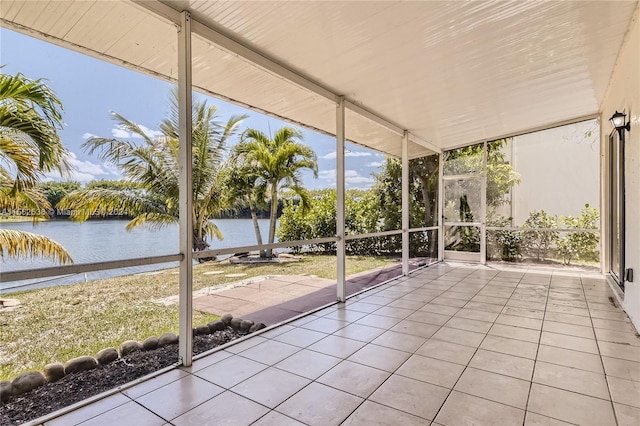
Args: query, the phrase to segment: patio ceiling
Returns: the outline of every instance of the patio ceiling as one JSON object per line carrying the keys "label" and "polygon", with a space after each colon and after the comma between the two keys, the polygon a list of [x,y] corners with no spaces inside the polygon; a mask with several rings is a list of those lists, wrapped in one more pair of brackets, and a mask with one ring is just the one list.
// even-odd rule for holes
{"label": "patio ceiling", "polygon": [[567,121],[598,113],[619,51],[636,9],[638,1],[552,2],[360,2],[120,1],[2,1],[0,12],[1,25],[168,80],[177,78],[177,44],[175,26],[179,10],[189,10],[193,17],[193,81],[196,89],[329,134],[335,134],[335,100],[340,94],[347,98],[347,139],[396,156],[402,154],[399,134],[404,128],[410,132],[409,157],[418,157],[436,151]]}

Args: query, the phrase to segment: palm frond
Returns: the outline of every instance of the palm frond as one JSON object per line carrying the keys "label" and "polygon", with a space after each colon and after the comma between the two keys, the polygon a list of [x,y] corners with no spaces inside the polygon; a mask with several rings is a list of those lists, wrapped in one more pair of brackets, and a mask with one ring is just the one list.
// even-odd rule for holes
{"label": "palm frond", "polygon": [[45,236],[23,231],[8,229],[0,229],[0,257],[4,258],[6,256],[16,259],[25,258],[49,258],[59,263],[64,264],[73,263],[73,260],[67,251],[57,242]]}

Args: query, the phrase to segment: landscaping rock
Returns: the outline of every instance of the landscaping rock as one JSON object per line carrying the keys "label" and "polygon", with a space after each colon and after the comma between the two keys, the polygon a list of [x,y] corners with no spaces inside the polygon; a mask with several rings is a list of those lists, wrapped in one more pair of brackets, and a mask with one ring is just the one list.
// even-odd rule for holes
{"label": "landscaping rock", "polygon": [[225,329],[226,325],[220,320],[216,320],[206,324],[209,328],[211,333],[213,333],[217,331],[221,331]]}
{"label": "landscaping rock", "polygon": [[172,333],[166,333],[159,337],[159,345],[160,347],[172,344],[177,344],[178,342],[178,337],[176,334]]}
{"label": "landscaping rock", "polygon": [[240,330],[242,319],[238,318],[233,318],[230,323],[229,326],[236,330]]}
{"label": "landscaping rock", "polygon": [[47,382],[55,382],[65,376],[65,369],[62,363],[57,362],[55,363],[46,364],[43,370],[43,374]]}
{"label": "landscaping rock", "polygon": [[124,342],[120,345],[120,355],[121,357],[133,352],[144,349],[141,343],[137,341],[131,340],[129,340]]}
{"label": "landscaping rock", "polygon": [[266,325],[263,323],[256,323],[250,327],[249,332],[252,333],[262,329],[266,328]]}
{"label": "landscaping rock", "polygon": [[82,356],[70,360],[65,363],[64,367],[65,375],[71,374],[72,373],[84,371],[92,369],[98,367],[98,361],[94,357],[88,356]]}
{"label": "landscaping rock", "polygon": [[145,339],[142,343],[143,349],[146,350],[153,350],[159,347],[159,340],[156,336],[152,336]]}
{"label": "landscaping rock", "polygon": [[4,402],[9,399],[12,395],[12,386],[11,382],[7,381],[3,381],[1,382],[0,383],[0,402]]}
{"label": "landscaping rock", "polygon": [[242,320],[240,324],[240,332],[244,334],[250,333],[249,332],[250,328],[254,325],[254,322],[250,320]]}
{"label": "landscaping rock", "polygon": [[21,374],[13,380],[11,384],[12,388],[12,395],[16,396],[30,391],[40,386],[44,385],[47,382],[41,372],[35,371]]}
{"label": "landscaping rock", "polygon": [[196,335],[205,335],[210,333],[210,330],[208,326],[206,325],[200,325],[196,327]]}
{"label": "landscaping rock", "polygon": [[100,365],[105,365],[114,361],[119,358],[118,352],[115,348],[111,347],[112,348],[107,348],[103,349],[97,353],[95,357]]}
{"label": "landscaping rock", "polygon": [[220,319],[225,325],[226,326],[230,325],[231,322],[233,318],[234,317],[230,314],[224,314]]}

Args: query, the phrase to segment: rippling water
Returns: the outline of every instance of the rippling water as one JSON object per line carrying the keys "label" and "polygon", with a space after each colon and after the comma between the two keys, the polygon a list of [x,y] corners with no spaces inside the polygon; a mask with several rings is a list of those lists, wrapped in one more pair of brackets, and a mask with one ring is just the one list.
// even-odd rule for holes
{"label": "rippling water", "polygon": [[[76,264],[172,254],[178,253],[178,224],[153,231],[146,227],[139,227],[130,231],[125,230],[127,220],[90,221],[83,223],[65,221],[59,221],[6,223],[0,223],[1,228],[21,230],[46,235],[64,246],[73,258]],[[57,278],[47,278],[0,283],[0,293],[78,282],[120,275],[150,271],[178,266],[176,262],[161,264],[86,273]],[[252,245],[257,244],[251,219],[226,219],[214,221],[225,237],[222,241],[213,239],[210,243],[212,249]],[[6,258],[0,261],[0,271],[3,272],[56,266],[55,262],[42,259],[25,259],[15,260]],[[268,233],[268,219],[259,220],[264,242]]]}

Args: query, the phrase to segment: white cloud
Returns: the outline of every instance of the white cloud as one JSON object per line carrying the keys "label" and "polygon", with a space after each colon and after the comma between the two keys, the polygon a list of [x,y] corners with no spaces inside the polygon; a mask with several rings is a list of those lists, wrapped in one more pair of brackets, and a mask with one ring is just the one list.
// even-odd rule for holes
{"label": "white cloud", "polygon": [[[355,170],[345,170],[345,183],[347,188],[361,189],[365,189],[370,187],[375,181],[372,177],[362,176]],[[335,168],[330,170],[324,170],[320,171],[318,177],[322,180],[326,180],[330,185],[335,186],[336,182],[336,172]]]}
{"label": "white cloud", "polygon": [[91,133],[84,133],[82,136],[83,139],[85,140],[95,137],[97,137],[98,136]]}
{"label": "white cloud", "polygon": [[[345,157],[358,157],[371,156],[372,154],[367,152],[357,151],[346,151],[345,153]],[[337,156],[336,150],[331,152],[319,158],[326,159],[335,159]]]}
{"label": "white cloud", "polygon": [[368,167],[373,167],[377,168],[382,166],[385,164],[382,162],[372,162],[365,165]]}
{"label": "white cloud", "polygon": [[[130,132],[125,129],[123,125],[119,125],[111,129],[112,136],[115,138],[137,139],[142,137],[136,133]],[[149,128],[139,123],[138,126],[146,136],[152,139],[162,136],[162,132],[158,130],[149,129]]]}
{"label": "white cloud", "polygon": [[[112,178],[118,177],[117,170],[112,167],[94,163],[90,161],[79,160],[74,152],[70,152],[68,158],[68,162],[71,168],[70,173],[69,171],[70,176],[64,178],[75,181],[86,182],[107,177]],[[45,180],[49,181],[62,179],[58,172],[49,172],[45,174]]]}

